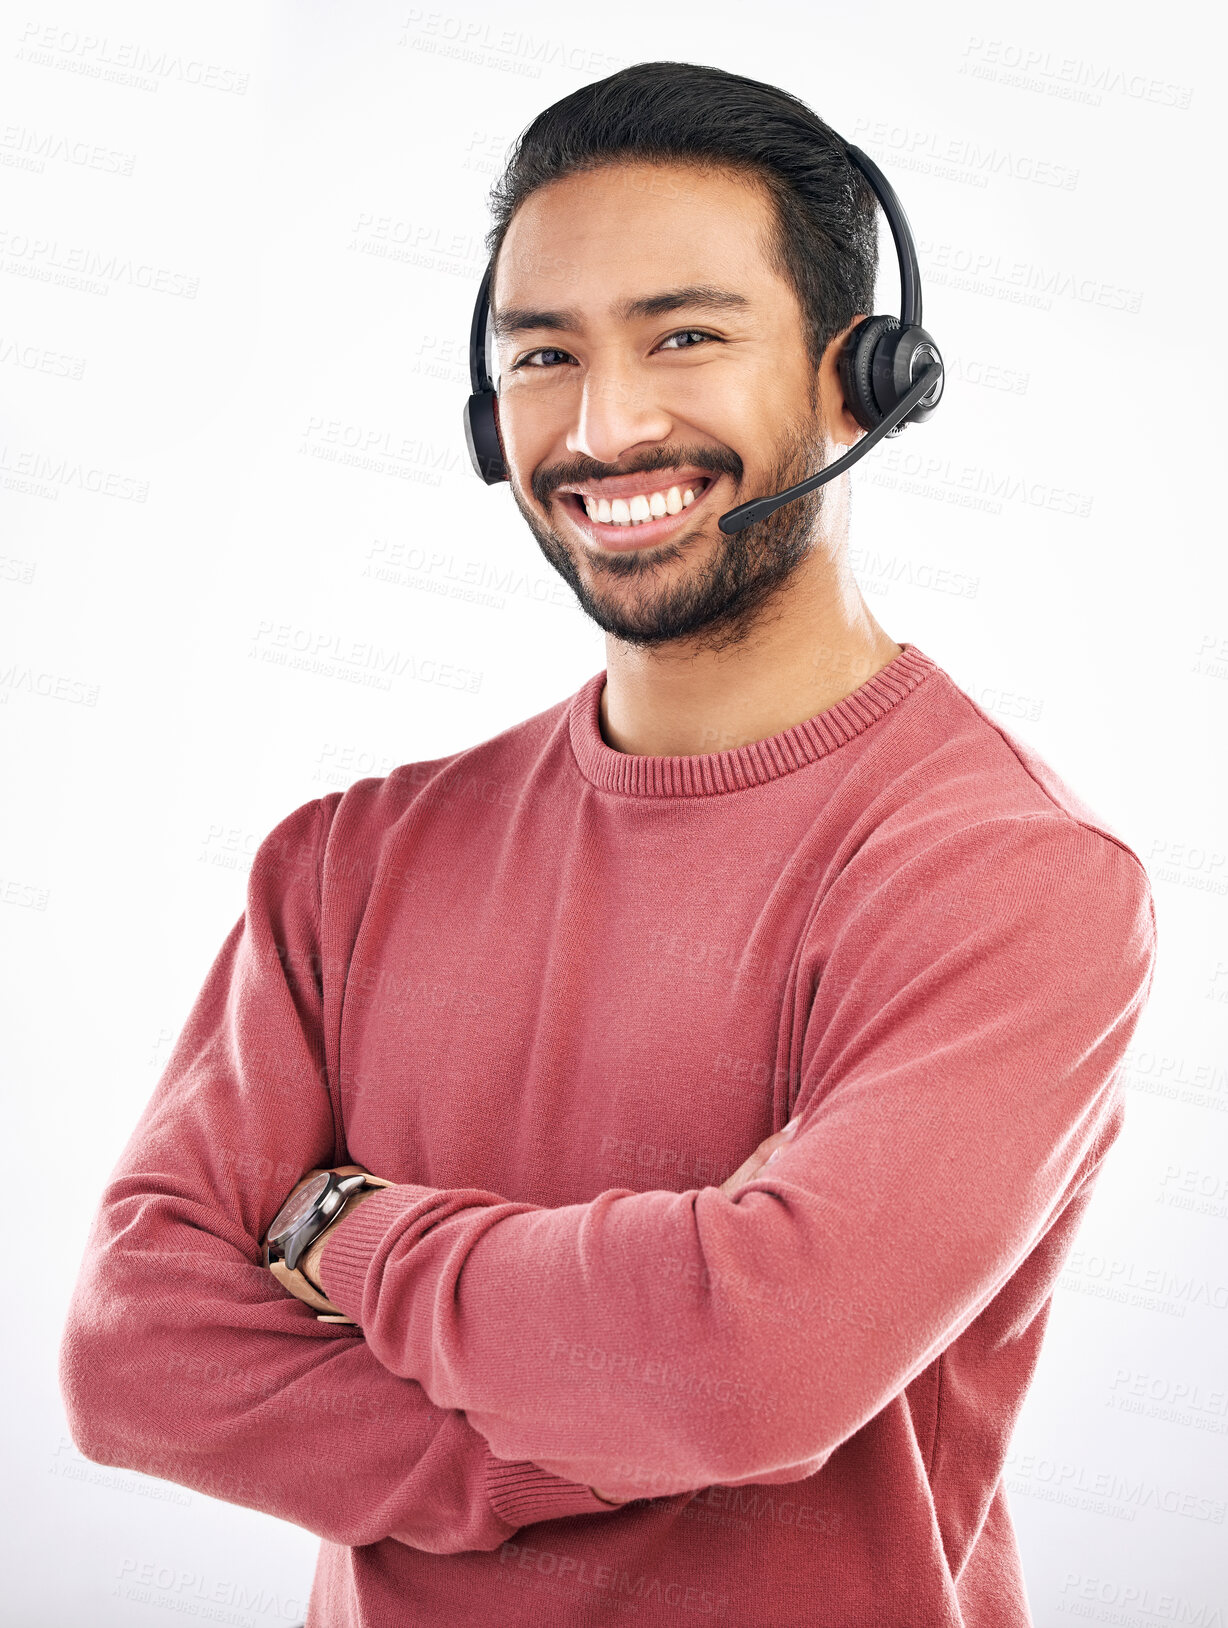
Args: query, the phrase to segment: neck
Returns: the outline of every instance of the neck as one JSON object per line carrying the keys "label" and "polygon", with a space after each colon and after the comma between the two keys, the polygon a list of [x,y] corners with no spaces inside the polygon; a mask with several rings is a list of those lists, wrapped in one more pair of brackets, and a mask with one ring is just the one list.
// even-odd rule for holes
{"label": "neck", "polygon": [[599,703],[602,738],[615,750],[638,755],[691,755],[720,752],[768,738],[825,710],[862,685],[902,651],[873,618],[847,565],[844,547],[830,553],[820,544],[813,548],[745,639],[725,650],[706,649],[701,639],[679,641],[664,648],[640,648],[606,635],[607,680]]}

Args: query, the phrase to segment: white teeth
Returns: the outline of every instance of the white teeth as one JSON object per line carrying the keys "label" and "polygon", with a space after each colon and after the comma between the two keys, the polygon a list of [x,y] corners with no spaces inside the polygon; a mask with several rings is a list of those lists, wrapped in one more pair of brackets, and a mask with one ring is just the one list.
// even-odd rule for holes
{"label": "white teeth", "polygon": [[601,524],[639,525],[668,514],[675,515],[696,500],[693,488],[680,489],[674,485],[666,493],[654,492],[650,495],[638,494],[628,500],[617,498],[611,501],[603,498],[595,499],[587,494],[581,494],[581,500],[590,519]]}

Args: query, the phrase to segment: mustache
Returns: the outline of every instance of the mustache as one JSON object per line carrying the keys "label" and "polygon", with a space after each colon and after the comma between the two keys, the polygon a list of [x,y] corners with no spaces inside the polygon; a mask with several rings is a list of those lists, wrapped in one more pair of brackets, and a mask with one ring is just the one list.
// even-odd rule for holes
{"label": "mustache", "polygon": [[532,494],[543,507],[558,488],[565,484],[577,484],[633,474],[653,474],[661,470],[676,468],[698,469],[713,476],[729,474],[740,480],[743,470],[742,460],[730,450],[705,448],[665,450],[643,457],[627,467],[601,465],[591,460],[582,460],[570,465],[538,470],[531,479]]}

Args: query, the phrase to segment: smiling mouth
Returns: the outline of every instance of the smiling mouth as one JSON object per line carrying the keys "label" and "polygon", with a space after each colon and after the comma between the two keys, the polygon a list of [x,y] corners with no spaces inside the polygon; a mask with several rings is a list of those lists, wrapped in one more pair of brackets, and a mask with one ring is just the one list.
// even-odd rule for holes
{"label": "smiling mouth", "polygon": [[572,492],[560,492],[555,494],[572,521],[590,541],[597,541],[603,548],[616,549],[643,546],[665,539],[681,526],[687,523],[709,496],[720,477],[704,476],[685,483],[694,493],[693,501],[675,514],[668,514],[645,521],[624,523],[602,522],[591,519],[579,494]]}

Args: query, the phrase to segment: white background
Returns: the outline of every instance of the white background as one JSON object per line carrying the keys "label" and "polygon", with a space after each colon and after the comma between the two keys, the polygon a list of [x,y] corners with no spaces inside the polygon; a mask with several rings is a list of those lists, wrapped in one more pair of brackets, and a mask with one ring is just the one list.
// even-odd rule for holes
{"label": "white background", "polygon": [[[1227,1621],[1228,1385],[1228,852],[1223,781],[1228,625],[1215,471],[1222,433],[1222,42],[1193,5],[1018,4],[889,5],[704,6],[688,17],[640,0],[597,14],[561,4],[423,6],[67,4],[51,7],[7,7],[0,29],[0,597],[6,621],[0,692],[9,780],[1,886],[10,1096],[7,1396],[18,1461],[7,1476],[5,1622],[55,1628],[180,1622],[220,1587],[268,1593],[227,1620],[271,1626],[303,1619],[318,1540],[291,1524],[81,1457],[69,1439],[54,1372],[61,1325],[99,1195],[242,900],[256,843],[293,807],[357,778],[473,745],[570,694],[605,664],[603,639],[538,552],[505,487],[487,488],[469,470],[461,430],[467,336],[488,222],[486,194],[515,135],[548,103],[635,60],[704,62],[783,85],[879,161],[899,191],[921,246],[926,323],[945,353],[949,379],[940,413],[872,452],[853,474],[852,562],[874,614],[894,639],[914,642],[1056,769],[1140,853],[1154,883],[1161,944],[1155,986],[1127,1065],[1128,1116],[1063,1280],[1006,1474],[1037,1624],[1101,1621]],[[130,1590],[143,1567],[178,1580],[142,1602]],[[877,309],[897,304],[886,235]]]}

